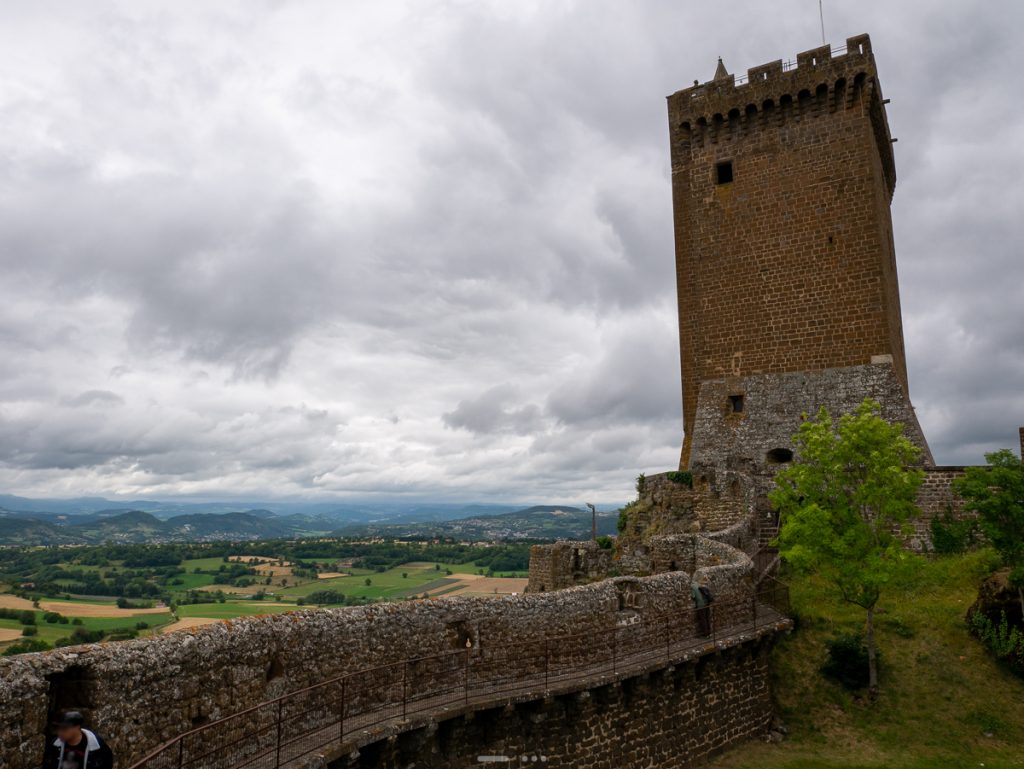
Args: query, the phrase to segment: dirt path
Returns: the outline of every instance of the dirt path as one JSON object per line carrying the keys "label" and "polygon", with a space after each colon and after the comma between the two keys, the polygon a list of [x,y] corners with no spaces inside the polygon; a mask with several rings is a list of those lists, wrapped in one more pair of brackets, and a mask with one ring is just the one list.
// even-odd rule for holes
{"label": "dirt path", "polygon": [[175,622],[163,628],[161,632],[166,633],[195,628],[225,621],[221,619],[198,617],[186,617]]}

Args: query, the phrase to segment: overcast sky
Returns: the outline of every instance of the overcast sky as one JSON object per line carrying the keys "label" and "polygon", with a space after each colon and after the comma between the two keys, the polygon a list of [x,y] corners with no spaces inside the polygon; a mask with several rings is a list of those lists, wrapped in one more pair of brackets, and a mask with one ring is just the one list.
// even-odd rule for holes
{"label": "overcast sky", "polygon": [[[670,469],[677,461],[682,432],[665,95],[712,75],[718,54],[734,72],[821,44],[816,0],[682,1],[319,2],[197,1],[49,2],[3,3],[0,49],[0,492],[44,496],[414,497],[439,499],[584,501],[627,499],[636,473]],[[1024,274],[1019,250],[1024,232],[1024,104],[1020,97],[1024,3],[825,1],[825,26],[830,43],[870,32],[893,130],[899,179],[893,211],[913,400],[939,463],[977,463],[985,450],[1017,444],[1017,426],[1024,423]]]}

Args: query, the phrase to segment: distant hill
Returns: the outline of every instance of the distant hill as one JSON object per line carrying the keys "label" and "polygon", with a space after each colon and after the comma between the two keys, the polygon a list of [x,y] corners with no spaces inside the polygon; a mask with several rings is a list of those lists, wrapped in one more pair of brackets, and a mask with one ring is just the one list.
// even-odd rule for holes
{"label": "distant hill", "polygon": [[77,543],[78,539],[61,528],[50,523],[29,518],[4,517],[0,517],[0,545],[49,545],[72,544]]}
{"label": "distant hill", "polygon": [[[447,537],[477,541],[528,539],[589,538],[591,529],[590,512],[574,506],[427,502],[303,502],[289,501],[251,503],[160,501],[125,503],[94,497],[70,499],[36,499],[0,494],[0,545],[27,545],[170,542],[294,538],[335,533],[340,536]],[[614,534],[616,512],[599,513],[599,534]]]}
{"label": "distant hill", "polygon": [[444,521],[473,516],[510,512],[523,508],[523,504],[498,504],[397,501],[350,502],[346,501],[297,501],[293,500],[263,501],[153,501],[149,500],[117,501],[95,497],[84,497],[69,499],[35,499],[0,493],[0,517],[27,516],[58,523],[67,523],[78,517],[110,517],[130,511],[143,511],[163,520],[185,515],[204,514],[227,514],[245,510],[261,517],[298,515],[330,519],[338,526],[345,523],[390,521],[395,522]]}
{"label": "distant hill", "polygon": [[[592,518],[590,511],[568,506],[541,505],[492,515],[481,515],[446,521],[398,523],[388,522],[345,526],[334,533],[340,536],[377,536],[407,538],[449,537],[461,540],[480,541],[531,539],[587,539],[591,536]],[[618,511],[597,513],[598,535],[615,534]]]}
{"label": "distant hill", "polygon": [[145,511],[118,512],[112,515],[96,514],[82,517],[46,516],[65,519],[57,521],[43,519],[37,514],[0,516],[0,545],[30,545],[128,543],[167,543],[174,542],[235,541],[322,535],[330,531],[333,524],[325,519],[297,515],[278,517],[261,510],[252,512],[235,512],[223,514],[199,514],[176,516],[164,521]]}

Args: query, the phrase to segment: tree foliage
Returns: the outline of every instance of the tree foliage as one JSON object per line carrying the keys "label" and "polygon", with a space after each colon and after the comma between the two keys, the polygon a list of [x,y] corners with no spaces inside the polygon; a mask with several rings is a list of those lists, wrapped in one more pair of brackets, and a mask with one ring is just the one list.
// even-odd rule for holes
{"label": "tree foliage", "polygon": [[903,426],[883,420],[879,403],[866,399],[853,413],[841,416],[837,422],[823,408],[814,420],[805,420],[794,437],[796,460],[776,476],[776,486],[768,497],[781,516],[779,543],[781,557],[795,569],[817,573],[833,585],[842,600],[865,609],[870,688],[877,689],[877,651],[874,632],[874,610],[885,586],[910,564],[913,557],[905,550],[899,536],[909,518],[916,512],[915,500],[924,472],[913,467],[921,452],[903,433]]}
{"label": "tree foliage", "polygon": [[966,509],[977,513],[981,529],[992,545],[1000,554],[1005,565],[1011,568],[1010,583],[1017,588],[1023,615],[1024,611],[1024,463],[1009,449],[986,454],[987,467],[968,467],[963,477],[954,481],[954,489],[965,502]]}

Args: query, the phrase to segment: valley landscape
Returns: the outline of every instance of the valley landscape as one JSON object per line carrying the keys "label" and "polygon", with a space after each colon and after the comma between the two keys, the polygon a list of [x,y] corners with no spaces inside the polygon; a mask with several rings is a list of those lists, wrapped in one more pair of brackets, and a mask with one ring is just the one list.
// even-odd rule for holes
{"label": "valley landscape", "polygon": [[494,596],[523,592],[530,545],[495,542],[468,543],[423,541],[348,540],[324,537],[313,540],[259,540],[213,544],[126,544],[113,541],[101,546],[0,547],[0,653],[10,654],[90,641],[127,639],[186,629],[229,619],[320,607],[357,606],[378,601],[449,596]]}

